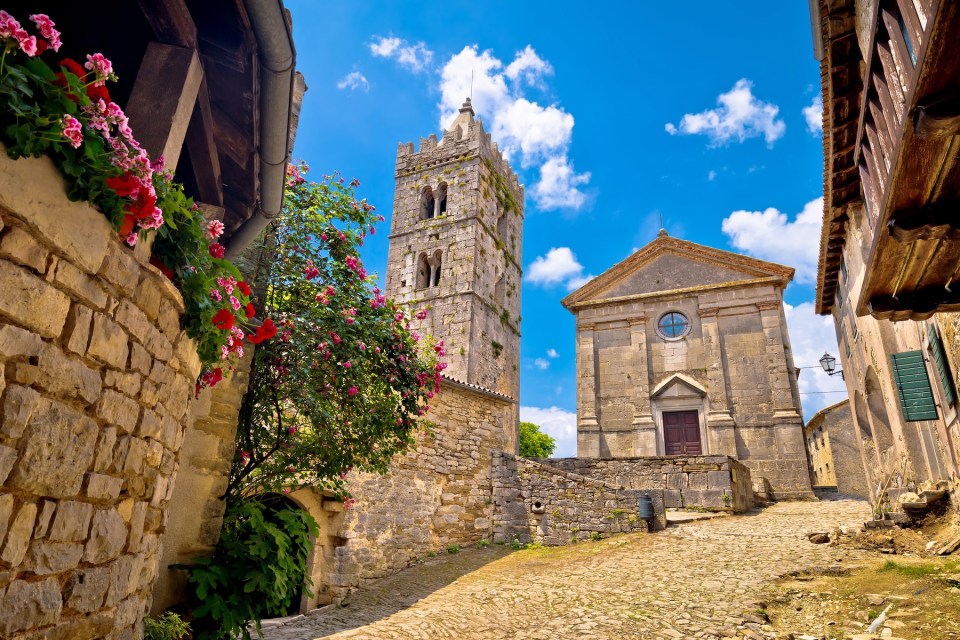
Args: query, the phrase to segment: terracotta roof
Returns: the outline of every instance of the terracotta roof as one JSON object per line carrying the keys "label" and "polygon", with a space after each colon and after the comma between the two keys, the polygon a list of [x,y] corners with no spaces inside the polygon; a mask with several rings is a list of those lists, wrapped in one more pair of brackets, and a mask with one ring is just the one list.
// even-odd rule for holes
{"label": "terracotta roof", "polygon": [[497,398],[506,402],[513,403],[517,401],[511,397],[481,386],[457,379],[445,374],[441,374],[442,379],[457,386],[468,390]]}

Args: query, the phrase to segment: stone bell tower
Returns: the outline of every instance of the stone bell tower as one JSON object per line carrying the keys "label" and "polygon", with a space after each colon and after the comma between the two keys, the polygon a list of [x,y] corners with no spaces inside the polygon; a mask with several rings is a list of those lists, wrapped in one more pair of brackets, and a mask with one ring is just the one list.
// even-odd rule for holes
{"label": "stone bell tower", "polygon": [[414,309],[427,308],[428,315],[416,328],[446,342],[449,377],[517,399],[519,395],[519,364],[521,259],[524,189],[488,133],[467,99],[440,141],[434,134],[420,140],[419,151],[411,143],[399,144],[396,163],[396,184],[388,260],[386,292],[389,297]]}

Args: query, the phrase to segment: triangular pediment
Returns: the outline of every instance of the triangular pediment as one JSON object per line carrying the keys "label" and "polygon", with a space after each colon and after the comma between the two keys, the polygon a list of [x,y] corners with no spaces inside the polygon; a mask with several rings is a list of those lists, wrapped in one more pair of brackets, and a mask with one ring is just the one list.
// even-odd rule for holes
{"label": "triangular pediment", "polygon": [[692,378],[680,373],[675,373],[662,381],[654,387],[651,393],[651,398],[684,397],[698,396],[702,397],[706,395],[706,390],[702,385]]}
{"label": "triangular pediment", "polygon": [[657,239],[606,271],[566,297],[562,302],[564,306],[571,309],[584,303],[641,296],[654,296],[761,282],[773,282],[785,287],[793,277],[794,269],[731,252],[720,250],[660,234]]}

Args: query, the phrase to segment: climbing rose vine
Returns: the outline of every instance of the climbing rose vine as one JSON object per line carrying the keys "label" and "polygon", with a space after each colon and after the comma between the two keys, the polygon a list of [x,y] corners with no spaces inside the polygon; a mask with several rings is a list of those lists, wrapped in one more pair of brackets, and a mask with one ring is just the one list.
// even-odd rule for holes
{"label": "climbing rose vine", "polygon": [[0,138],[12,158],[47,155],[57,164],[65,178],[70,199],[87,201],[101,210],[127,245],[134,246],[149,232],[157,233],[151,262],[176,283],[183,296],[186,308],[182,323],[189,336],[195,339],[203,368],[198,386],[211,385],[220,380],[234,355],[242,355],[244,337],[255,343],[269,338],[272,325],[268,319],[252,336],[250,327],[255,320],[250,291],[237,269],[224,258],[224,247],[217,241],[225,229],[220,221],[206,222],[202,213],[165,168],[162,156],[152,160],[136,139],[122,108],[112,100],[106,83],[117,80],[111,61],[101,53],[87,54],[84,63],[63,57],[51,67],[40,55],[57,53],[62,45],[61,35],[51,18],[40,13],[29,16],[36,33],[32,34],[8,12],[0,10]]}
{"label": "climbing rose vine", "polygon": [[257,348],[252,367],[249,390],[241,409],[235,455],[226,497],[229,503],[249,494],[308,486],[343,492],[343,478],[350,469],[384,471],[393,456],[408,449],[440,385],[444,345],[410,330],[411,313],[387,299],[361,262],[358,249],[384,218],[355,194],[358,181],[348,183],[336,176],[325,176],[319,183],[306,180],[307,167],[302,164],[290,168],[282,213],[263,243],[258,282],[264,283],[264,308],[274,321],[278,338]]}

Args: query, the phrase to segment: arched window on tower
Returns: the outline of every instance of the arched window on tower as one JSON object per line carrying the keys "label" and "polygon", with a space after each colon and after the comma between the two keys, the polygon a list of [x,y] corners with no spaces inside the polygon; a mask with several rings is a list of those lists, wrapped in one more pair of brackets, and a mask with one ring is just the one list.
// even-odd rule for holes
{"label": "arched window on tower", "polygon": [[431,187],[427,186],[424,189],[421,194],[421,207],[420,218],[421,220],[432,219],[435,213],[435,200]]}
{"label": "arched window on tower", "polygon": [[419,256],[417,268],[416,287],[418,289],[424,289],[430,286],[431,278],[431,268],[426,254],[424,253]]}
{"label": "arched window on tower", "polygon": [[432,286],[439,287],[441,275],[441,266],[442,252],[438,249],[434,254],[432,268],[433,272],[432,277]]}
{"label": "arched window on tower", "polygon": [[447,193],[448,189],[446,183],[442,183],[438,186],[437,195],[437,200],[439,201],[437,215],[444,215],[447,210]]}

